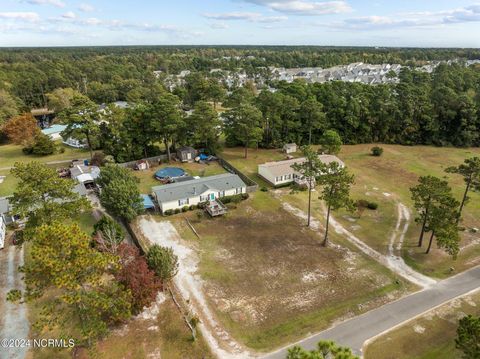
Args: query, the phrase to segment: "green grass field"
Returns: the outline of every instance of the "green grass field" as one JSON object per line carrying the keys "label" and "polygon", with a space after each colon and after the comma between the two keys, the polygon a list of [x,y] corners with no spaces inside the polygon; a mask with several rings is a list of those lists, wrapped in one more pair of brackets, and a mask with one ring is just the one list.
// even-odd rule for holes
{"label": "green grass field", "polygon": [[459,316],[467,314],[480,315],[480,293],[477,292],[460,299],[456,299],[414,320],[407,323],[392,331],[381,336],[376,339],[366,347],[365,355],[365,359],[459,359],[462,357],[461,352],[455,349],[454,340],[456,336],[456,332]]}
{"label": "green grass field", "polygon": [[139,187],[141,193],[146,194],[151,193],[151,188],[154,186],[158,186],[163,184],[154,177],[155,172],[162,168],[167,167],[179,167],[183,169],[191,176],[198,176],[202,177],[215,175],[227,172],[216,162],[212,162],[208,164],[172,162],[168,164],[163,164],[159,166],[152,166],[150,169],[142,171],[133,171],[133,174],[140,180]]}
{"label": "green grass field", "polygon": [[[461,164],[466,157],[480,156],[480,149],[441,148],[422,146],[414,146],[382,145],[385,153],[380,157],[369,156],[372,145],[343,146],[339,155],[356,177],[356,183],[352,190],[353,198],[372,198],[377,197],[377,201],[380,205],[378,211],[390,220],[383,222],[379,222],[374,219],[364,218],[357,222],[363,228],[358,232],[361,239],[374,247],[385,247],[391,235],[387,228],[395,225],[396,213],[392,211],[393,203],[400,201],[409,207],[415,217],[411,201],[409,188],[417,183],[419,175],[433,175],[446,178],[452,187],[455,198],[460,199],[464,190],[464,182],[460,176],[444,173],[447,167]],[[425,245],[422,249],[416,246],[420,228],[414,223],[413,218],[403,246],[402,255],[407,263],[417,270],[431,276],[443,278],[480,264],[480,235],[462,231],[462,249],[456,261],[434,246],[432,251],[429,255],[425,255]],[[467,227],[480,227],[480,193],[470,193],[471,200],[464,209],[462,224]],[[383,193],[390,194],[388,198]],[[347,224],[341,218],[342,224]]]}
{"label": "green grass field", "polygon": [[58,144],[64,149],[64,153],[58,153],[46,156],[25,155],[22,151],[22,146],[10,144],[0,145],[0,168],[11,167],[17,162],[21,162],[38,161],[44,163],[48,162],[65,161],[76,159],[90,158],[88,150],[73,148],[62,144]]}

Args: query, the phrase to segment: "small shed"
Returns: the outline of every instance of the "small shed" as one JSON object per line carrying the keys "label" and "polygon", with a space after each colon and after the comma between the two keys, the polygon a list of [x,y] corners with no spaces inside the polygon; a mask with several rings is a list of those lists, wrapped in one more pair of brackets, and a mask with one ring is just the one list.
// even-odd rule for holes
{"label": "small shed", "polygon": [[182,162],[193,162],[197,154],[197,152],[194,148],[187,146],[179,148],[176,152],[177,158]]}
{"label": "small shed", "polygon": [[294,143],[288,143],[283,146],[283,148],[284,152],[288,154],[297,152],[297,145]]}

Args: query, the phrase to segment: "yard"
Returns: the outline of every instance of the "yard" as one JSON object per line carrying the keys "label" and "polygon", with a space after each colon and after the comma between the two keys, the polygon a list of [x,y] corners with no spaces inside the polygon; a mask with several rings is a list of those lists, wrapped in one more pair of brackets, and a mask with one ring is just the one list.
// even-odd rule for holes
{"label": "yard", "polygon": [[[388,270],[362,254],[335,233],[332,238],[335,244],[326,248],[321,247],[319,234],[309,229],[295,216],[283,209],[281,202],[269,193],[257,192],[248,200],[236,205],[230,204],[230,212],[224,217],[212,219],[202,215],[201,219],[193,212],[170,217],[181,236],[199,255],[198,271],[204,281],[202,287],[208,305],[221,324],[234,339],[249,348],[259,351],[267,351],[327,327],[336,321],[351,317],[399,297],[414,289],[412,285],[399,279]],[[188,217],[201,238],[197,239],[185,221]],[[162,238],[162,233],[155,233],[155,237]],[[164,221],[163,217],[154,217],[159,221]]]}
{"label": "yard", "polygon": [[215,161],[213,161],[208,164],[192,163],[171,162],[171,163],[159,165],[160,166],[152,166],[150,169],[142,171],[133,171],[134,175],[140,180],[139,186],[140,192],[144,194],[148,194],[152,192],[151,189],[154,186],[158,186],[162,184],[161,182],[155,179],[154,175],[156,171],[165,167],[179,167],[183,169],[191,176],[198,176],[202,177],[215,175],[227,172]]}
{"label": "yard", "polygon": [[84,149],[77,149],[61,144],[60,145],[65,151],[62,153],[56,153],[51,155],[45,156],[25,155],[22,151],[22,146],[11,144],[0,145],[0,170],[4,170],[13,166],[17,162],[21,162],[38,161],[44,163],[48,162],[67,161],[74,159],[81,159],[90,157],[89,151]]}
{"label": "yard", "polygon": [[[435,147],[419,146],[414,147],[393,145],[382,145],[384,152],[381,157],[369,156],[371,145],[357,145],[353,146],[343,146],[339,156],[356,176],[356,183],[352,190],[353,197],[357,199],[363,198],[380,203],[377,211],[366,210],[360,219],[348,214],[341,213],[338,220],[357,233],[361,239],[374,248],[386,248],[397,220],[396,203],[401,202],[410,209],[410,224],[404,240],[401,255],[410,266],[426,275],[443,278],[480,264],[480,233],[462,232],[461,251],[456,261],[434,246],[429,256],[424,254],[425,248],[416,247],[420,228],[414,221],[415,214],[410,196],[409,188],[417,184],[418,177],[422,175],[433,175],[447,178],[452,186],[455,197],[460,200],[464,190],[464,181],[460,176],[444,173],[447,167],[460,164],[466,158],[480,155],[480,149],[439,148]],[[462,223],[466,228],[480,227],[480,193],[470,193],[471,200],[464,209]]]}
{"label": "yard", "polygon": [[459,318],[466,314],[480,315],[480,291],[452,301],[416,319],[411,321],[396,329],[379,337],[367,346],[365,353],[365,359],[408,359],[412,358],[425,359],[453,359],[462,357],[460,352],[455,349],[454,341]]}

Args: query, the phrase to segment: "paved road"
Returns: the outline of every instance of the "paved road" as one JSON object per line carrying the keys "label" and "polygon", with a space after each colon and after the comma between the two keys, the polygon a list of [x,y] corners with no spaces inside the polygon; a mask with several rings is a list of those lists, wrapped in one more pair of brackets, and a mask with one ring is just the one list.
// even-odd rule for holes
{"label": "paved road", "polygon": [[[9,290],[14,289],[23,289],[22,274],[18,272],[18,266],[23,264],[23,247],[20,248],[12,245],[6,245],[4,249],[0,251],[0,335],[0,339],[24,339],[28,338],[29,330],[29,323],[26,314],[26,304],[15,304],[10,302],[6,302],[6,295]],[[25,358],[28,348],[0,348],[0,359],[21,359]]]}
{"label": "paved road", "polygon": [[[307,349],[314,349],[319,340],[333,340],[339,344],[345,346],[350,347],[357,355],[361,355],[362,345],[369,339],[384,332],[437,306],[474,290],[480,288],[480,267],[476,267],[461,274],[439,282],[429,288],[378,308],[339,324],[329,329],[295,343]],[[275,351],[264,356],[265,359],[285,359],[288,347]]]}

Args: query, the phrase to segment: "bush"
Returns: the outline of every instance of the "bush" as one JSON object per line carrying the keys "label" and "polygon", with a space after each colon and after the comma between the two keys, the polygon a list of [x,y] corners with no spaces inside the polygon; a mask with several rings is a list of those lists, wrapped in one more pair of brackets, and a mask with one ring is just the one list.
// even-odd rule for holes
{"label": "bush", "polygon": [[149,268],[153,270],[160,278],[161,280],[166,282],[170,280],[177,274],[178,270],[178,258],[173,252],[173,248],[162,247],[158,245],[153,245],[147,253],[146,258]]}
{"label": "bush", "polygon": [[176,208],[174,211],[175,214],[178,214],[182,211],[178,208]]}
{"label": "bush", "polygon": [[241,196],[242,200],[247,200],[249,198],[249,194],[247,193],[242,193]]}
{"label": "bush", "polygon": [[129,290],[132,296],[131,298],[132,310],[134,314],[141,312],[144,307],[149,305],[155,300],[157,293],[161,288],[161,282],[155,276],[155,272],[149,268],[144,257],[140,255],[138,248],[125,243],[120,245],[119,250],[121,269],[115,273],[115,278]]}
{"label": "bush", "polygon": [[162,213],[166,216],[170,216],[173,215],[174,211],[173,213],[173,210],[170,209],[165,211]]}
{"label": "bush", "polygon": [[368,202],[367,208],[373,210],[377,210],[378,208],[378,203],[374,202]]}
{"label": "bush", "polygon": [[205,209],[206,205],[206,202],[199,202],[197,205],[198,209]]}
{"label": "bush", "polygon": [[189,210],[189,206],[185,206],[183,207],[182,207],[181,211],[183,212],[187,212]]}
{"label": "bush", "polygon": [[263,186],[259,189],[263,192],[268,192],[268,188],[265,186]]}
{"label": "bush", "polygon": [[195,205],[191,204],[193,205],[190,205],[189,210],[191,210],[191,211],[195,209]]}
{"label": "bush", "polygon": [[26,154],[31,154],[43,156],[50,155],[56,152],[57,147],[54,141],[48,136],[43,134],[44,133],[39,133],[34,139],[32,143],[21,150]]}
{"label": "bush", "polygon": [[378,146],[374,146],[376,147],[371,148],[371,154],[374,156],[378,157],[382,155],[384,150],[382,150],[384,149]]}

